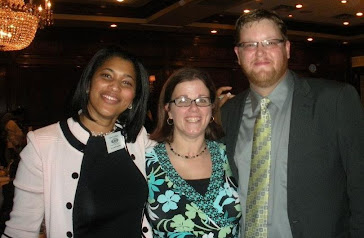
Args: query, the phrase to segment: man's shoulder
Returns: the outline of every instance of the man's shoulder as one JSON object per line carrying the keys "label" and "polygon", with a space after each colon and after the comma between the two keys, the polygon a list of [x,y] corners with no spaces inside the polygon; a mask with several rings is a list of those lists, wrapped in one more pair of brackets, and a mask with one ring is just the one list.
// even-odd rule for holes
{"label": "man's shoulder", "polygon": [[296,74],[295,77],[295,83],[297,83],[298,81],[299,84],[303,83],[307,83],[310,87],[314,89],[319,88],[327,87],[328,88],[341,88],[348,85],[347,83],[335,80],[325,79],[327,78],[322,78],[308,77],[300,76]]}
{"label": "man's shoulder", "polygon": [[314,78],[300,78],[303,80],[297,80],[297,87],[295,81],[295,90],[293,96],[293,100],[296,105],[304,102],[307,103],[314,103],[316,108],[325,108],[326,111],[331,110],[336,111],[338,106],[349,108],[359,108],[363,106],[361,106],[360,97],[358,91],[355,87],[347,83],[342,82],[333,80],[322,79]]}
{"label": "man's shoulder", "polygon": [[334,80],[332,80],[321,78],[305,78],[310,85],[314,87],[321,87],[323,84],[326,87],[336,88],[340,88],[346,85],[347,83],[342,82]]}
{"label": "man's shoulder", "polygon": [[333,80],[321,78],[305,77],[297,76],[294,81],[295,85],[295,91],[301,91],[309,93],[316,95],[328,95],[337,94],[339,93],[345,88],[349,89],[350,91],[355,90],[353,86],[347,83],[335,80]]}

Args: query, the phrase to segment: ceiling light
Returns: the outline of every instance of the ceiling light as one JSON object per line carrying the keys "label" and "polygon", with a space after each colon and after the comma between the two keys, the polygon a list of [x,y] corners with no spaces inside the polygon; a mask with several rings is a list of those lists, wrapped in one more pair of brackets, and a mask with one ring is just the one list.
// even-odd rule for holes
{"label": "ceiling light", "polygon": [[298,9],[302,8],[304,6],[301,4],[296,4],[295,8],[296,7]]}
{"label": "ceiling light", "polygon": [[251,12],[250,11],[249,9],[246,9],[242,12],[247,13]]}
{"label": "ceiling light", "polygon": [[351,24],[347,21],[343,22],[343,25],[347,25]]}
{"label": "ceiling light", "polygon": [[288,17],[291,18],[294,16],[291,14],[289,14]]}
{"label": "ceiling light", "polygon": [[314,40],[312,39],[314,38],[310,37],[306,39],[308,40],[306,41],[312,42]]}
{"label": "ceiling light", "polygon": [[210,32],[213,34],[215,34],[219,31],[215,30],[212,30]]}
{"label": "ceiling light", "polygon": [[149,82],[152,83],[156,81],[156,76],[154,75],[150,75],[149,78]]}
{"label": "ceiling light", "polygon": [[347,0],[341,0],[341,3],[345,4],[346,2],[347,4]]}
{"label": "ceiling light", "polygon": [[53,18],[50,0],[45,0],[43,5],[38,6],[32,3],[32,0],[25,5],[24,0],[6,0],[4,1],[0,1],[0,51],[10,51],[23,49],[30,45],[34,38],[38,28],[51,25],[53,22]]}
{"label": "ceiling light", "polygon": [[112,28],[116,28],[118,26],[115,24],[111,24],[110,27]]}
{"label": "ceiling light", "polygon": [[346,45],[350,42],[347,41],[343,41],[345,42],[342,42],[342,44]]}
{"label": "ceiling light", "polygon": [[125,0],[117,0],[117,2],[123,2]]}
{"label": "ceiling light", "polygon": [[363,16],[363,12],[358,12],[357,11],[356,16],[360,17]]}

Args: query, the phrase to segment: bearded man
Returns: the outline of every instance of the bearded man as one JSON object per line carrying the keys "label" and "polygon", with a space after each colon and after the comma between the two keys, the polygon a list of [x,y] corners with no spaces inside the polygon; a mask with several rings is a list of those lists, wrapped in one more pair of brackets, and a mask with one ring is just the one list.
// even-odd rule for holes
{"label": "bearded man", "polygon": [[264,10],[255,10],[241,16],[236,23],[236,44],[234,48],[239,63],[250,84],[250,88],[227,101],[221,108],[221,120],[226,134],[225,139],[229,161],[234,174],[239,184],[243,218],[241,224],[241,238],[364,238],[364,112],[357,91],[350,85],[334,81],[300,77],[288,68],[288,61],[290,57],[290,43],[288,39],[286,25],[279,16],[272,12]]}

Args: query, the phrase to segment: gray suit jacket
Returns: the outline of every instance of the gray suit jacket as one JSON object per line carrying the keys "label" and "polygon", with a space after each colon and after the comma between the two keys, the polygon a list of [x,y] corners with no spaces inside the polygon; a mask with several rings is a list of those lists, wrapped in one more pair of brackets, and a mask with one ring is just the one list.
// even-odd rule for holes
{"label": "gray suit jacket", "polygon": [[[299,78],[294,72],[294,90],[292,106],[288,153],[287,184],[287,198],[288,214],[293,238],[364,238],[364,111],[357,93],[352,86],[334,81],[309,78]],[[222,108],[221,120],[226,134],[224,139],[227,147],[227,154],[234,174],[238,179],[238,172],[234,162],[234,154],[243,113],[245,101],[249,91],[247,90],[227,102]]]}

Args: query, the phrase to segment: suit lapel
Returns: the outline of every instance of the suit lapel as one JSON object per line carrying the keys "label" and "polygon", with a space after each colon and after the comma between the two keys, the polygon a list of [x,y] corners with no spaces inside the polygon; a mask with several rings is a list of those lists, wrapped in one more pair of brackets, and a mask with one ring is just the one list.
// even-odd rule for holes
{"label": "suit lapel", "polygon": [[232,115],[229,119],[231,124],[228,126],[235,129],[231,130],[232,137],[232,146],[231,150],[232,154],[235,154],[235,150],[241,123],[242,123],[242,119],[245,105],[246,98],[248,94],[249,91],[245,91],[241,96],[236,102],[237,105],[234,106],[235,110]]}
{"label": "suit lapel", "polygon": [[226,135],[225,140],[227,147],[227,154],[232,172],[234,177],[238,180],[238,173],[236,165],[234,159],[235,150],[243,115],[246,98],[250,90],[247,90],[228,101],[226,106],[223,110],[223,125]]}
{"label": "suit lapel", "polygon": [[313,115],[315,106],[314,104],[314,100],[310,85],[308,84],[307,80],[298,78],[296,74],[294,74],[294,90],[292,102],[291,116],[288,151],[287,181],[287,192],[288,212],[291,219],[295,220],[290,211],[299,209],[299,204],[295,204],[295,196],[303,191],[296,191],[300,186],[301,182],[299,178],[304,174],[307,168],[303,167],[308,163],[303,163],[302,159],[302,155],[305,154],[305,150],[311,142],[314,123],[313,124],[314,115]]}
{"label": "suit lapel", "polygon": [[289,148],[288,155],[289,161],[295,159],[298,154],[302,153],[303,144],[309,139],[312,131],[313,121],[314,101],[310,86],[305,79],[298,79],[296,74],[294,76],[294,90],[291,113],[290,131],[289,142]]}

